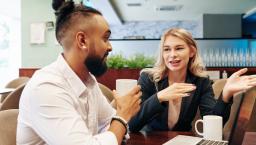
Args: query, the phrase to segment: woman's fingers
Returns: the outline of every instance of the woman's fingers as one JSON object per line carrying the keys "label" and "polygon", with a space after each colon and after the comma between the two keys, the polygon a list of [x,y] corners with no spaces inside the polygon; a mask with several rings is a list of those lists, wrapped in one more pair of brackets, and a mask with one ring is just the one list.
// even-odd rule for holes
{"label": "woman's fingers", "polygon": [[248,76],[248,79],[252,82],[256,82],[256,76]]}
{"label": "woman's fingers", "polygon": [[186,97],[190,96],[190,93],[183,93],[179,95],[182,97]]}
{"label": "woman's fingers", "polygon": [[247,85],[249,86],[253,86],[251,87],[256,86],[256,82],[254,81],[249,81]]}
{"label": "woman's fingers", "polygon": [[176,83],[168,87],[178,89],[189,88],[193,88],[197,87],[193,84],[183,83]]}
{"label": "woman's fingers", "polygon": [[192,86],[188,87],[180,88],[179,91],[184,92],[190,92],[196,89],[196,87],[195,86]]}
{"label": "woman's fingers", "polygon": [[175,83],[172,85],[183,86],[194,86],[194,84],[188,83]]}
{"label": "woman's fingers", "polygon": [[248,71],[248,69],[246,68],[242,68],[244,69],[241,69],[232,74],[231,77],[235,77],[240,76]]}
{"label": "woman's fingers", "polygon": [[171,99],[171,100],[179,98],[187,97],[190,96],[190,93],[178,93],[174,95]]}
{"label": "woman's fingers", "polygon": [[190,85],[181,85],[177,86],[173,89],[176,89],[174,91],[178,93],[183,93],[190,92],[196,89],[196,86],[192,84],[188,84]]}
{"label": "woman's fingers", "polygon": [[190,96],[190,93],[188,93],[196,89],[196,86],[192,84],[184,83],[177,83],[175,84],[173,85],[175,86],[170,86],[170,93],[172,93],[172,96],[173,98],[184,97]]}
{"label": "woman's fingers", "polygon": [[256,77],[254,76],[241,76],[240,79],[241,82],[239,82],[247,86],[256,86]]}

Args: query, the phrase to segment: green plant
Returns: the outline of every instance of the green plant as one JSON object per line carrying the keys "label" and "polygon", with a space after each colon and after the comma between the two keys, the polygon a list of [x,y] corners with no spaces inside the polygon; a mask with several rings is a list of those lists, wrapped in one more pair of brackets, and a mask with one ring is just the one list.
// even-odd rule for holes
{"label": "green plant", "polygon": [[152,67],[154,62],[154,58],[152,57],[147,57],[142,54],[136,54],[132,57],[127,59],[128,58],[125,58],[120,54],[116,55],[113,55],[109,57],[108,56],[107,64],[109,68],[119,69],[122,68],[139,68]]}
{"label": "green plant", "polygon": [[107,64],[109,68],[113,68],[117,69],[124,68],[126,64],[126,62],[127,60],[120,54],[116,55],[113,55],[108,57],[107,62]]}
{"label": "green plant", "polygon": [[127,67],[130,68],[139,68],[152,67],[154,62],[154,61],[153,57],[147,57],[142,54],[137,54],[134,56],[129,59],[128,59],[127,63]]}

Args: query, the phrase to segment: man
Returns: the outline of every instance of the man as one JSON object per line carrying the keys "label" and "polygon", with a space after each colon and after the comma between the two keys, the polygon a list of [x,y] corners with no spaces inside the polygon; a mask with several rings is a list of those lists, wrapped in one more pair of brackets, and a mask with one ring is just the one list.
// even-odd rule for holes
{"label": "man", "polygon": [[63,48],[63,52],[55,62],[43,68],[35,73],[23,91],[20,102],[20,109],[18,118],[17,137],[17,144],[22,145],[46,144],[55,145],[97,145],[101,144],[108,145],[113,145],[120,144],[127,130],[127,123],[138,111],[140,107],[140,98],[141,94],[139,86],[136,86],[131,92],[124,96],[119,97],[114,94],[117,105],[117,111],[113,109],[101,92],[94,76],[99,76],[106,71],[106,58],[108,54],[112,49],[109,42],[110,32],[108,24],[102,16],[101,13],[94,9],[86,7],[81,4],[75,5],[73,1],[55,0],[52,7],[56,10],[57,19],[56,24],[56,36],[58,41]]}

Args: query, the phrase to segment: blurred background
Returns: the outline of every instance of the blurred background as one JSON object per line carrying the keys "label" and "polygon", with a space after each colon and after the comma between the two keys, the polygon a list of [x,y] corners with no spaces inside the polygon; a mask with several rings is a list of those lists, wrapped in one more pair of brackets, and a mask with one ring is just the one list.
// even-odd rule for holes
{"label": "blurred background", "polygon": [[[159,40],[162,33],[167,29],[174,27],[180,27],[189,30],[197,41],[199,45],[201,55],[206,65],[207,69],[217,71],[221,73],[226,72],[231,73],[235,70],[241,67],[249,67],[251,73],[256,73],[256,0],[216,0],[212,1],[200,0],[82,0],[86,5],[94,7],[100,10],[109,23],[112,33],[111,38],[111,42],[113,49],[110,56],[121,55],[127,59],[142,54],[147,57],[154,57],[158,48]],[[51,7],[51,0],[10,0],[6,1],[2,0],[0,7],[0,75],[1,79],[0,86],[4,86],[8,81],[19,76],[19,70],[34,69],[40,68],[54,61],[62,49],[55,40],[54,31],[55,18],[53,9]],[[76,0],[77,4],[81,1]]]}

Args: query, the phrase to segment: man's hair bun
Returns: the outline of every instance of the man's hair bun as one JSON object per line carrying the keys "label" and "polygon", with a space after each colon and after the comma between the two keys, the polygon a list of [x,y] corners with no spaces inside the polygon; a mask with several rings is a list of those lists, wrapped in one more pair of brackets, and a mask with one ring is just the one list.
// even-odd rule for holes
{"label": "man's hair bun", "polygon": [[64,16],[68,15],[70,13],[74,10],[75,6],[74,2],[73,1],[73,0],[66,1],[64,0],[53,0],[52,5],[52,6],[55,11],[55,15],[57,16],[61,15],[61,17]]}
{"label": "man's hair bun", "polygon": [[52,7],[56,12],[63,4],[64,2],[65,4],[65,0],[53,0],[52,3]]}

